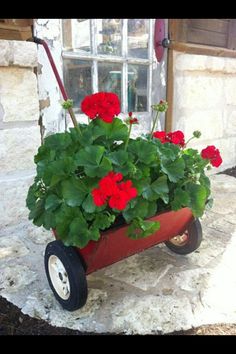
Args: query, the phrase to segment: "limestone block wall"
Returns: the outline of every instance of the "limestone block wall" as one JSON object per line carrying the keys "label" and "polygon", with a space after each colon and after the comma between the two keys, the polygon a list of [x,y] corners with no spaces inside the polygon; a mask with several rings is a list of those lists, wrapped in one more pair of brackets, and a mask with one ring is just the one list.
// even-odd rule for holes
{"label": "limestone block wall", "polygon": [[33,159],[41,140],[40,135],[40,129],[38,124],[39,116],[39,102],[36,76],[33,69],[38,66],[37,57],[37,48],[34,43],[19,41],[0,40],[0,198],[0,227],[21,222],[27,219],[28,215],[28,211],[25,205],[25,201],[28,188],[32,182],[35,173],[35,169]]}
{"label": "limestone block wall", "polygon": [[178,52],[174,52],[174,89],[173,130],[179,129],[184,131],[186,138],[191,137],[193,130],[200,130],[202,133],[201,138],[190,143],[190,146],[201,149],[209,145],[214,145],[219,148],[223,159],[223,163],[214,173],[236,165],[236,59],[232,58],[214,57],[210,56],[187,54]]}

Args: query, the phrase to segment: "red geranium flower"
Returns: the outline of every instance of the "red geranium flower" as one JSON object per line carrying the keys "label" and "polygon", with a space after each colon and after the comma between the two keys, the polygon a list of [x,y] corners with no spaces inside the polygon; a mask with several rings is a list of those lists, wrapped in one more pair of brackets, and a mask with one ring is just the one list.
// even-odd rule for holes
{"label": "red geranium flower", "polygon": [[102,192],[106,197],[111,196],[118,191],[118,187],[116,182],[122,180],[123,176],[121,173],[115,173],[112,171],[113,172],[109,172],[107,176],[103,177],[99,182],[99,186]]}
{"label": "red geranium flower", "polygon": [[97,206],[103,206],[106,202],[106,197],[100,189],[96,188],[94,189],[93,189],[91,193],[93,197],[94,203]]}
{"label": "red geranium flower", "polygon": [[92,96],[92,95],[90,96],[86,96],[83,100],[81,104],[81,109],[90,119],[94,119],[96,117],[97,113],[97,108],[95,104],[94,105],[94,100]]}
{"label": "red geranium flower", "polygon": [[164,143],[168,141],[167,139],[166,141],[166,132],[164,131],[157,131],[153,133],[153,137],[157,138],[162,142],[160,143]]}
{"label": "red geranium flower", "polygon": [[207,146],[206,148],[201,151],[201,157],[204,159],[209,159],[212,166],[217,167],[221,166],[222,160],[219,150],[213,145],[210,146]]}
{"label": "red geranium flower", "polygon": [[176,130],[178,131],[168,133],[167,136],[167,141],[168,139],[171,143],[182,146],[182,148],[185,144],[185,141],[183,132],[179,130]]}
{"label": "red geranium flower", "polygon": [[81,104],[81,109],[90,119],[99,118],[108,123],[110,123],[113,121],[114,117],[120,113],[120,102],[118,97],[116,94],[109,92],[99,92],[85,97]]}
{"label": "red geranium flower", "polygon": [[99,188],[93,189],[91,193],[93,197],[94,205],[101,206],[108,202],[109,206],[118,210],[122,210],[126,208],[128,202],[133,198],[137,197],[137,190],[133,187],[131,179],[121,183],[117,183],[122,180],[123,176],[121,173],[116,173],[111,171],[99,181]]}
{"label": "red geranium flower", "polygon": [[111,196],[111,197],[108,204],[109,204],[110,207],[113,208],[120,210],[124,210],[126,208],[128,200],[127,197],[126,193],[122,191],[120,191]]}
{"label": "red geranium flower", "polygon": [[157,131],[153,133],[153,137],[158,138],[161,142],[162,143],[170,142],[171,143],[182,146],[182,148],[185,144],[184,135],[182,131],[179,130],[174,132],[169,132],[167,135],[165,131]]}
{"label": "red geranium flower", "polygon": [[137,189],[133,187],[132,182],[133,181],[129,180],[128,181],[120,183],[119,186],[120,190],[124,191],[127,195],[128,199],[131,199],[136,197],[137,195]]}

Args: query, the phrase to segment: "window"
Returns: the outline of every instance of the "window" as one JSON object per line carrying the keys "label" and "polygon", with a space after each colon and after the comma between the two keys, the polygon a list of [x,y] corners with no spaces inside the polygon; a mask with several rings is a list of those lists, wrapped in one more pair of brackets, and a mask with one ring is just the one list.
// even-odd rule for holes
{"label": "window", "polygon": [[126,113],[130,111],[137,112],[150,113],[151,107],[152,67],[153,45],[153,19],[62,19],[62,26],[63,48],[62,54],[63,60],[64,79],[65,85],[69,95],[73,100],[76,113],[81,113],[80,108],[81,102],[85,96],[100,91],[111,91],[116,93],[119,97],[121,101],[122,112]]}

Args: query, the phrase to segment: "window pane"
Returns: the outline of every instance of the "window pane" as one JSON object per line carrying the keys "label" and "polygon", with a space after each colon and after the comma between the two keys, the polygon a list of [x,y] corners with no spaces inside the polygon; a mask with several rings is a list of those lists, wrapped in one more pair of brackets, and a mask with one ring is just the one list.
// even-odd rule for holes
{"label": "window pane", "polygon": [[122,65],[120,64],[104,62],[105,63],[98,63],[98,87],[99,91],[111,92],[116,93],[119,97],[120,101],[121,99],[121,89],[122,69]]}
{"label": "window pane", "polygon": [[149,20],[147,19],[129,19],[128,22],[128,56],[142,58],[147,59],[148,57],[148,47],[149,25]]}
{"label": "window pane", "polygon": [[63,19],[62,21],[63,33],[63,45],[64,49],[69,50],[75,50],[82,53],[85,52],[89,52],[91,51],[90,42],[90,20],[88,19]]}
{"label": "window pane", "polygon": [[83,60],[75,59],[64,59],[64,79],[65,85],[69,98],[73,99],[74,103],[74,108],[76,113],[81,113],[80,106],[81,102],[86,95],[90,95],[92,92],[92,84],[91,79],[92,65],[92,61]]}
{"label": "window pane", "polygon": [[128,111],[132,111],[137,112],[147,111],[147,80],[148,66],[144,65],[137,65],[129,64],[128,67]]}
{"label": "window pane", "polygon": [[116,55],[121,55],[121,20],[119,19],[100,19],[97,21],[98,43],[98,49],[97,49],[99,54]]}

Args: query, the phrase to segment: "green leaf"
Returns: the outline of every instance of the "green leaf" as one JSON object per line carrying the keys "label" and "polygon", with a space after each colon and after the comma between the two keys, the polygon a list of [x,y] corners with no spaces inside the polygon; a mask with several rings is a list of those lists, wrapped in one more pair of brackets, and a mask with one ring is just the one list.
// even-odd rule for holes
{"label": "green leaf", "polygon": [[167,204],[169,201],[169,190],[167,181],[167,177],[168,176],[165,175],[161,176],[155,181],[151,184],[151,187],[154,192]]}
{"label": "green leaf", "polygon": [[44,215],[44,220],[43,225],[45,229],[49,230],[53,228],[55,228],[56,225],[55,214],[54,212],[45,212]]}
{"label": "green leaf", "polygon": [[175,183],[184,176],[184,172],[185,164],[183,158],[179,158],[174,161],[171,161],[165,160],[161,162],[162,171],[167,174],[170,181]]}
{"label": "green leaf", "polygon": [[89,230],[90,239],[94,241],[98,241],[98,239],[99,239],[101,235],[100,234],[99,229],[93,227],[92,226]]}
{"label": "green leaf", "polygon": [[146,218],[149,218],[155,215],[157,211],[157,205],[156,201],[152,201],[154,202],[149,202],[148,205]]}
{"label": "green leaf", "polygon": [[192,210],[194,216],[198,217],[202,216],[205,208],[205,201],[206,203],[207,193],[205,187],[198,184],[191,183],[187,183],[189,184],[186,184],[186,191],[188,192],[190,199],[189,205],[188,205]]}
{"label": "green leaf", "polygon": [[34,185],[31,185],[28,191],[26,201],[26,205],[31,211],[35,206],[35,205],[37,198],[35,194],[38,190],[38,187],[36,183],[32,184]]}
{"label": "green leaf", "polygon": [[58,198],[55,194],[51,194],[46,198],[45,205],[45,210],[49,210],[52,211],[56,209],[61,203],[62,202],[60,198]]}
{"label": "green leaf", "polygon": [[30,221],[31,219],[35,219],[39,217],[43,212],[44,214],[44,208],[45,200],[43,199],[37,201],[34,208],[30,211],[29,216]]}
{"label": "green leaf", "polygon": [[119,172],[123,174],[123,176],[125,176],[129,174],[133,175],[134,172],[135,174],[136,169],[135,165],[131,162],[129,161],[123,165],[117,166],[119,165],[115,166],[114,165],[114,170],[115,172]]}
{"label": "green leaf", "polygon": [[69,231],[67,239],[65,240],[65,244],[68,245],[77,246],[81,248],[85,247],[89,241],[89,237],[88,226],[86,221],[81,214],[81,215],[75,218],[74,218],[69,227]]}
{"label": "green leaf", "polygon": [[114,141],[125,141],[128,137],[128,129],[126,125],[122,120],[118,118],[113,118],[115,119],[111,123],[107,123],[105,122],[100,119],[96,119],[92,122],[91,122],[94,128],[93,133],[95,138],[101,137],[103,136],[108,140],[113,142]]}
{"label": "green leaf", "polygon": [[199,180],[200,184],[205,187],[207,195],[206,197],[208,198],[210,196],[211,192],[210,187],[211,189],[211,185],[210,180],[204,173],[205,172],[201,173]]}
{"label": "green leaf", "polygon": [[87,125],[80,124],[81,135],[76,128],[70,128],[71,135],[73,142],[78,144],[78,142],[83,146],[87,146],[92,145],[92,144],[94,140],[93,131],[90,125],[91,124]]}
{"label": "green leaf", "polygon": [[146,199],[150,201],[154,201],[154,200],[158,199],[158,194],[153,190],[151,185],[149,184],[147,185],[143,188],[142,196]]}
{"label": "green leaf", "polygon": [[66,180],[61,182],[62,191],[62,195],[65,200],[67,205],[71,207],[80,206],[82,203],[85,197],[88,193],[88,191],[87,187],[82,180],[78,179],[74,177],[70,177],[70,178]]}
{"label": "green leaf", "polygon": [[190,198],[188,193],[182,189],[180,188],[179,188],[174,191],[174,198],[172,202],[171,201],[171,206],[172,210],[176,210],[175,211],[187,206],[190,204]]}
{"label": "green leaf", "polygon": [[96,209],[97,208],[93,201],[92,195],[90,194],[88,194],[88,195],[83,202],[82,206],[85,211],[85,212],[89,213],[93,213]]}
{"label": "green leaf", "polygon": [[44,221],[44,217],[45,215],[42,211],[42,213],[33,219],[33,224],[39,227],[43,225]]}
{"label": "green leaf", "polygon": [[98,213],[100,214],[96,214],[96,216],[92,224],[92,227],[95,228],[99,229],[104,230],[111,226],[111,225],[114,221],[115,220],[115,216],[107,213]]}
{"label": "green leaf", "polygon": [[134,220],[133,221],[128,228],[128,237],[129,237],[136,240],[137,239],[144,238],[151,235],[158,230],[159,230],[160,226],[160,224],[157,220],[157,222],[151,221],[143,221],[142,219],[138,218]]}
{"label": "green leaf", "polygon": [[128,151],[132,153],[138,157],[139,161],[143,162],[144,164],[148,165],[153,161],[157,159],[157,154],[155,145],[150,143],[150,142],[140,139],[136,139],[138,140],[131,140],[128,146]]}
{"label": "green leaf", "polygon": [[138,198],[136,199],[136,203],[134,207],[132,207],[132,209],[130,204],[122,213],[127,223],[128,223],[132,220],[137,217],[144,218],[147,216],[148,212],[148,205],[149,205],[148,201],[142,199],[144,198]]}
{"label": "green leaf", "polygon": [[88,146],[81,150],[76,155],[76,161],[79,166],[84,166],[85,172],[85,174],[89,176],[90,177],[102,177],[107,174],[107,172],[111,170],[113,168],[109,159],[103,156],[105,149],[103,146],[93,145],[95,146]]}
{"label": "green leaf", "polygon": [[123,165],[127,162],[128,162],[128,157],[129,157],[127,152],[123,150],[118,150],[120,151],[117,151],[109,153],[108,157],[113,164],[118,166],[122,166]]}
{"label": "green leaf", "polygon": [[72,142],[72,140],[70,134],[71,133],[65,132],[61,133],[52,134],[44,139],[44,146],[49,149],[52,150],[65,150]]}
{"label": "green leaf", "polygon": [[[37,171],[40,176],[41,176],[43,180],[46,185],[52,187],[62,180],[68,178],[68,174],[69,175],[74,172],[77,166],[73,158],[69,157],[68,157],[54,161],[49,164],[42,161],[39,162],[37,167]],[[39,167],[40,171],[38,169]]]}
{"label": "green leaf", "polygon": [[66,245],[70,245],[74,246],[83,247],[89,242],[89,238],[88,225],[86,221],[79,208],[77,207],[72,208],[64,204],[62,204],[59,211],[55,214],[56,222],[56,229],[57,233],[60,238]]}
{"label": "green leaf", "polygon": [[142,196],[146,199],[150,201],[153,201],[158,199],[159,198],[160,198],[167,204],[169,200],[169,190],[167,182],[167,178],[165,175],[160,177],[151,184],[146,184],[143,188]]}
{"label": "green leaf", "polygon": [[165,161],[163,160],[169,161],[173,161],[178,157],[180,150],[179,146],[171,143],[166,143],[162,144],[159,139],[153,139],[153,141],[155,144],[158,152],[160,156],[161,161]]}
{"label": "green leaf", "polygon": [[40,161],[45,160],[49,162],[49,161],[53,161],[55,159],[56,151],[57,150],[50,149],[46,146],[45,145],[41,145],[38,149],[38,151],[36,155],[34,157],[34,161],[36,164]]}
{"label": "green leaf", "polygon": [[86,165],[84,169],[87,176],[88,175],[90,177],[101,177],[105,176],[108,172],[112,170],[112,166],[110,161],[108,158],[104,157],[103,158],[100,164],[96,166],[93,165],[87,166]]}
{"label": "green leaf", "polygon": [[93,146],[88,146],[83,149],[80,150],[76,155],[76,161],[79,166],[99,166],[100,163],[102,159],[105,149],[103,146],[95,145]]}

